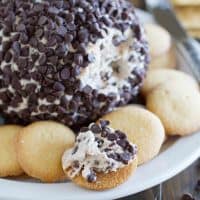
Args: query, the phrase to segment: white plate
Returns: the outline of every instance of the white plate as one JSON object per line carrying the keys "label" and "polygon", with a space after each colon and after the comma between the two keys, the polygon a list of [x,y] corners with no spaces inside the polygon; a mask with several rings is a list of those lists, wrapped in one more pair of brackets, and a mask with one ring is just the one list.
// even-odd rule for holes
{"label": "white plate", "polygon": [[[96,200],[100,200],[113,199],[118,198],[137,193],[154,186],[174,176],[183,170],[195,161],[200,155],[200,133],[197,133],[190,136],[183,138],[171,139],[173,140],[167,142],[167,144],[163,148],[159,156],[150,162],[138,168],[136,174],[132,177],[124,184],[114,189],[102,192],[98,192],[85,190],[80,188],[69,182],[68,183],[46,184],[39,183],[33,182],[27,182],[16,180],[0,179],[0,199],[6,200],[45,200],[43,199],[52,200]],[[151,16],[143,12],[139,12],[143,21],[152,21]]]}

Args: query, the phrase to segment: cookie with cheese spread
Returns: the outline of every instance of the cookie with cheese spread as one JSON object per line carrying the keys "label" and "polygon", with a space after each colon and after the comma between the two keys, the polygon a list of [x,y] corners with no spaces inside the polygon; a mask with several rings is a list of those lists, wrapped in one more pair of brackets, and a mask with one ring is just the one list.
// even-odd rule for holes
{"label": "cookie with cheese spread", "polygon": [[93,190],[103,190],[113,188],[125,182],[137,167],[137,147],[128,141],[126,135],[121,131],[112,129],[109,125],[109,122],[101,120],[99,124],[93,123],[86,127],[81,129],[79,134],[76,139],[74,147],[68,150],[63,154],[62,161],[63,168],[68,177],[75,183],[80,186],[86,188]]}

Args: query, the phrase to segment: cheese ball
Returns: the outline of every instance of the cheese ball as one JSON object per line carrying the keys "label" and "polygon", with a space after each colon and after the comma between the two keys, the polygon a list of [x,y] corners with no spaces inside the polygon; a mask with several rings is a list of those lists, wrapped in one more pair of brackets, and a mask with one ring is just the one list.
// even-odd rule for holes
{"label": "cheese ball", "polygon": [[44,120],[56,120],[69,126],[82,124],[94,120],[118,106],[126,104],[137,94],[144,78],[149,59],[148,52],[148,47],[143,28],[141,27],[133,6],[128,2],[124,0],[68,0],[45,0],[41,1],[29,0],[9,0],[0,2],[0,111],[9,122],[21,124],[28,124],[35,121]]}

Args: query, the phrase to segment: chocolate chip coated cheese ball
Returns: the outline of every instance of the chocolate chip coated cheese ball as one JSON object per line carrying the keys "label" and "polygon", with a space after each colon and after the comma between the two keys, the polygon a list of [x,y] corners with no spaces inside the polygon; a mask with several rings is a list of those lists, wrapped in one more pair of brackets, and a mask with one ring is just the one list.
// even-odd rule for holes
{"label": "chocolate chip coated cheese ball", "polygon": [[34,121],[43,120],[55,120],[61,122],[70,126],[84,123],[88,121],[93,120],[117,106],[127,104],[132,97],[136,96],[143,80],[148,62],[148,50],[144,32],[140,25],[135,13],[134,9],[131,4],[124,0],[39,0],[11,0],[4,1],[0,1],[0,110],[9,121],[13,122],[26,124]]}

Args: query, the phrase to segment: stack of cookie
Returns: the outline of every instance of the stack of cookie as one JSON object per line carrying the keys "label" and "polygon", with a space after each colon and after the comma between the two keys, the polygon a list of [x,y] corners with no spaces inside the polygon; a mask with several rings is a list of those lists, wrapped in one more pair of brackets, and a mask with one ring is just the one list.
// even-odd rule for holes
{"label": "stack of cookie", "polygon": [[198,83],[192,77],[187,74],[183,72],[172,69],[159,69],[157,70],[151,70],[148,75],[143,86],[142,93],[146,99],[146,105],[147,109],[154,113],[159,117],[163,124],[165,128],[166,134],[171,136],[174,135],[185,136],[197,131],[200,129],[200,125],[199,121],[200,115],[200,96]]}
{"label": "stack of cookie", "polygon": [[200,0],[172,0],[173,4],[175,5],[175,9],[177,14],[179,18],[182,22],[185,27],[189,32],[191,35],[197,38],[200,38],[200,25],[199,21],[200,17]]}

